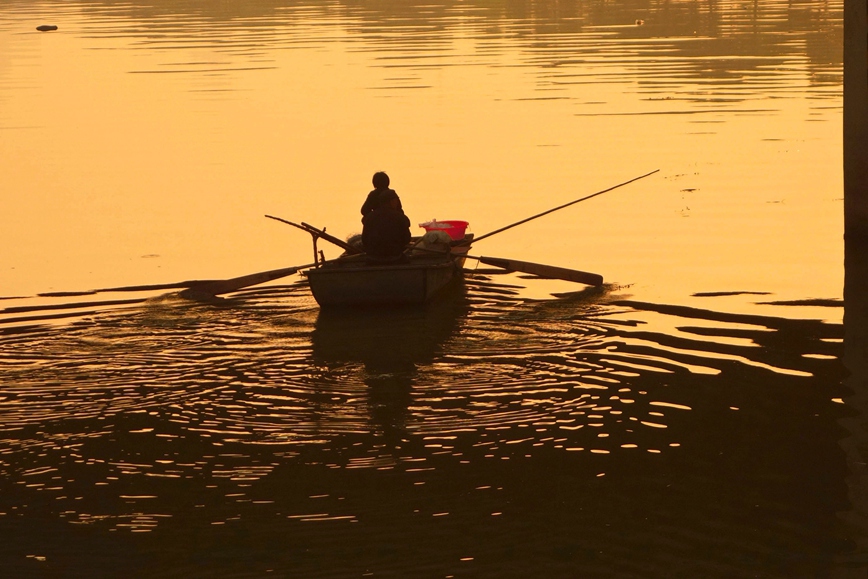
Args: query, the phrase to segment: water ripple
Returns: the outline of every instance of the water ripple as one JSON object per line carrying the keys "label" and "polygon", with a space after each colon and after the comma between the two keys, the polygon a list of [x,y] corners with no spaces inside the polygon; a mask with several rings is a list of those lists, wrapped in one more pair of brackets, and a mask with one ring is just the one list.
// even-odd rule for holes
{"label": "water ripple", "polygon": [[[686,383],[732,372],[767,378],[774,374],[811,379],[829,362],[808,354],[837,353],[837,345],[823,340],[840,337],[840,326],[676,308],[608,299],[605,295],[556,306],[501,296],[492,302],[488,285],[471,286],[467,293],[427,310],[330,314],[317,311],[295,286],[262,294],[249,292],[227,307],[193,306],[170,296],[94,313],[89,304],[83,320],[2,337],[3,383],[0,393],[0,422],[5,432],[48,428],[71,440],[85,435],[82,425],[99,425],[97,436],[185,437],[261,445],[327,444],[333,437],[377,433],[395,437],[452,435],[474,439],[496,431],[503,445],[486,450],[497,455],[540,444],[562,449],[615,452],[638,447],[661,450],[683,442],[677,435],[667,434],[670,420],[700,406],[688,390],[675,389],[668,397],[645,386],[648,379]],[[715,321],[718,327],[683,327],[681,336],[642,330],[648,312]],[[780,350],[790,327],[811,328],[810,352]],[[738,344],[713,339],[738,335]],[[22,448],[37,442],[21,438]]]}

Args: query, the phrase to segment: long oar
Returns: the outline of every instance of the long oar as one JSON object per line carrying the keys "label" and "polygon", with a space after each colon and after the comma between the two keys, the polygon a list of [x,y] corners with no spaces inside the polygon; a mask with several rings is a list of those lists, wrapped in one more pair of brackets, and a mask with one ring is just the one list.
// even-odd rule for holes
{"label": "long oar", "polygon": [[532,274],[543,278],[560,279],[568,281],[581,283],[593,286],[601,286],[604,278],[598,274],[548,265],[502,258],[468,255],[467,257],[485,264],[511,271],[517,271]]}
{"label": "long oar", "polygon": [[308,264],[292,267],[266,271],[224,280],[210,280],[195,282],[191,282],[188,288],[180,292],[181,297],[193,299],[201,299],[231,292],[295,274],[302,269],[313,267],[318,264]]}
{"label": "long oar", "polygon": [[[595,286],[601,286],[604,278],[598,274],[554,266],[504,258],[471,255],[460,253],[452,253],[452,258],[465,258],[474,259],[482,263],[510,271],[518,271],[545,278],[560,279]],[[415,251],[444,255],[451,255],[441,251],[418,247]]]}
{"label": "long oar", "polygon": [[619,188],[659,172],[659,168],[646,174],[634,178],[619,184],[586,196],[521,220],[462,243],[455,244],[458,245],[468,245],[471,243],[476,243],[486,238],[546,215],[559,210],[592,198]]}

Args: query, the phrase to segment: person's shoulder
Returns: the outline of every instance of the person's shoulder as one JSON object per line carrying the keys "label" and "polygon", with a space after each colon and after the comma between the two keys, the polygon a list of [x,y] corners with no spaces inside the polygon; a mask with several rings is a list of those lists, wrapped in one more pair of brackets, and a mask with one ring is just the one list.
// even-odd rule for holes
{"label": "person's shoulder", "polygon": [[377,203],[377,190],[375,189],[368,194],[361,208],[361,213],[364,215],[369,212],[376,207]]}

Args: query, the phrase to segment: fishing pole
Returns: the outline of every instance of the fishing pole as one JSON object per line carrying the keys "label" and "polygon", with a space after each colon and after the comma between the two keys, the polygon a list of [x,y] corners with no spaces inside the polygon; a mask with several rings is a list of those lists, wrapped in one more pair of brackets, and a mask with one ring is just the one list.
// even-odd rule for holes
{"label": "fishing pole", "polygon": [[470,240],[455,244],[461,246],[476,243],[481,240],[530,221],[567,207],[603,194],[639,180],[659,172],[659,168],[648,173],[603,190],[548,210],[500,228]]}

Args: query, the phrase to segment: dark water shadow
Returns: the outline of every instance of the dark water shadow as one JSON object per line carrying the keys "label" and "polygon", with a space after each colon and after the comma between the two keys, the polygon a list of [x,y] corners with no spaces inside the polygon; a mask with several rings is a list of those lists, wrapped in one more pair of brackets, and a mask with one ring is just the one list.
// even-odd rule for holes
{"label": "dark water shadow", "polygon": [[313,361],[328,367],[338,367],[354,363],[362,363],[372,424],[393,443],[403,438],[418,365],[431,363],[442,351],[444,343],[459,329],[469,307],[463,282],[453,284],[431,304],[393,308],[350,309],[324,309],[319,311],[311,337]]}
{"label": "dark water shadow", "polygon": [[848,433],[840,442],[846,454],[849,474],[846,478],[849,503],[848,508],[841,511],[841,517],[851,530],[854,541],[854,548],[839,559],[838,577],[864,577],[868,572],[868,391],[868,241],[852,236],[845,239],[844,334],[843,362],[848,372],[843,382],[850,391],[844,400],[852,413],[840,421]]}

